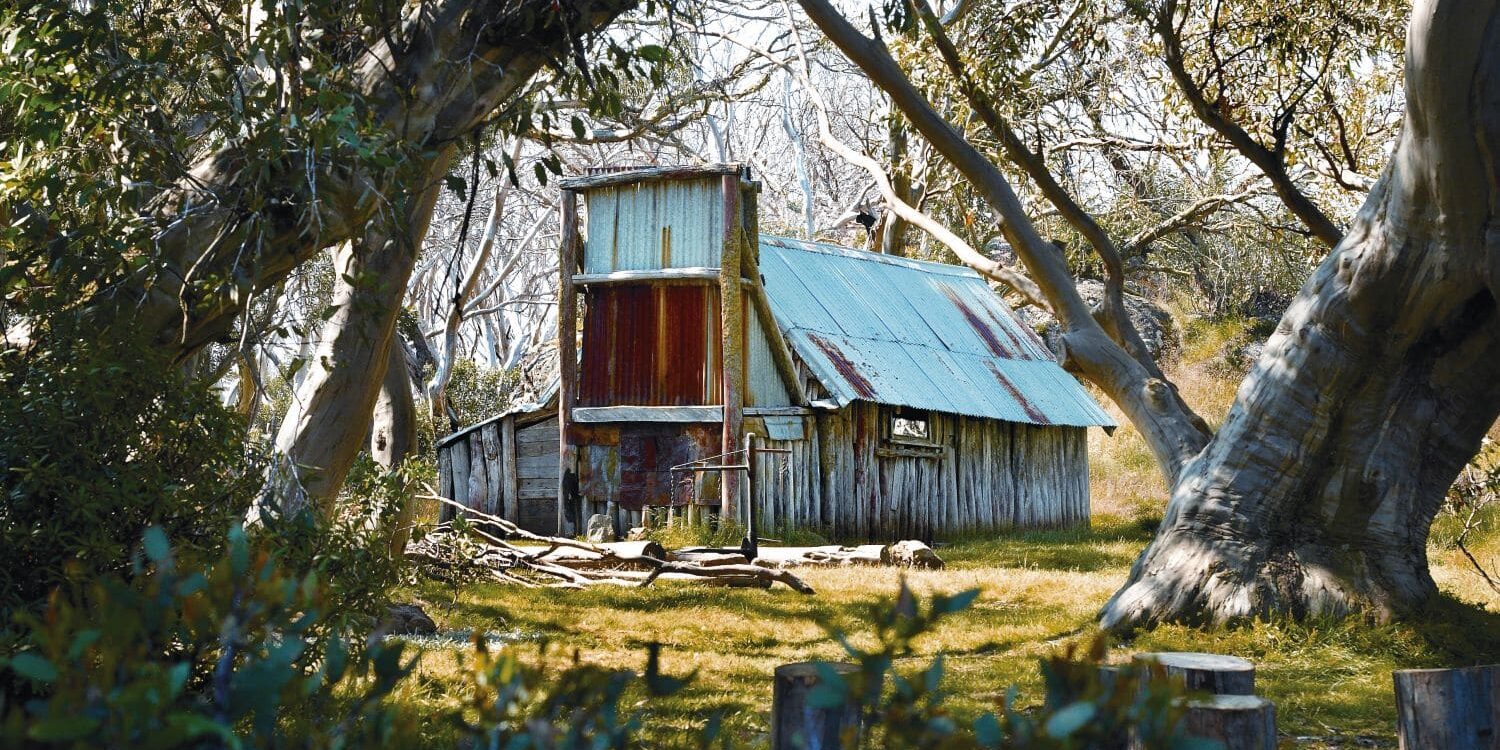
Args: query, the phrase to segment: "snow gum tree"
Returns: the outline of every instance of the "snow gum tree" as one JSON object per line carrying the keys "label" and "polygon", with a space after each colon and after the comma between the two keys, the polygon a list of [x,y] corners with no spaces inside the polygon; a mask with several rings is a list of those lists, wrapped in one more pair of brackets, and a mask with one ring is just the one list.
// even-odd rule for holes
{"label": "snow gum tree", "polygon": [[[1243,383],[1221,428],[1209,431],[1141,348],[1113,293],[1096,311],[1082,301],[1060,252],[1034,229],[1005,173],[941,116],[880,41],[860,33],[825,0],[800,0],[804,10],[832,42],[888,94],[915,129],[970,182],[1002,220],[1001,230],[1065,329],[1068,365],[1111,397],[1145,437],[1172,489],[1163,522],[1126,582],[1103,609],[1102,624],[1118,629],[1164,621],[1225,621],[1275,613],[1299,616],[1367,611],[1394,617],[1420,607],[1437,592],[1426,559],[1427,532],[1448,488],[1500,411],[1500,3],[1422,0],[1413,7],[1406,48],[1406,119],[1393,155],[1347,231],[1339,232],[1289,185],[1277,184],[1278,196],[1333,248],[1303,287]],[[921,0],[914,0],[897,24],[932,41],[974,115],[1002,144],[1010,140],[1010,125],[965,64],[943,21]],[[1005,155],[1091,244],[1118,290],[1118,248],[1020,142],[1006,145]],[[1181,9],[1170,3],[1134,9],[1170,30]]]}
{"label": "snow gum tree", "polygon": [[[103,336],[131,335],[165,359],[202,374],[200,352],[216,344],[244,352],[257,333],[245,310],[272,297],[291,272],[328,247],[336,250],[335,307],[312,338],[318,342],[279,434],[266,499],[294,511],[309,504],[326,509],[370,431],[399,309],[436,195],[454,154],[485,130],[529,119],[539,71],[550,70],[549,82],[572,81],[576,98],[588,100],[588,57],[604,29],[635,3],[631,0],[439,0],[435,2],[179,3],[133,0],[80,3],[51,0],[0,10],[0,287],[0,329],[13,363],[42,353],[60,315]],[[632,50],[610,43],[609,66],[633,65]]]}

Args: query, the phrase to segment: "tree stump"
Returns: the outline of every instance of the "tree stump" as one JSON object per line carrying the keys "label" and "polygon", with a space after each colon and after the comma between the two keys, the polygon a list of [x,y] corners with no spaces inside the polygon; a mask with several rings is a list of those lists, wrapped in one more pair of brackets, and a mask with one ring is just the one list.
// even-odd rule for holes
{"label": "tree stump", "polygon": [[1277,740],[1274,704],[1268,700],[1250,695],[1213,695],[1208,700],[1190,701],[1184,720],[1184,730],[1189,737],[1213,740],[1223,743],[1226,750],[1276,750]]}
{"label": "tree stump", "polygon": [[1420,669],[1393,671],[1396,698],[1398,738],[1402,750],[1418,750],[1428,748],[1445,748],[1449,750],[1500,750],[1500,679],[1500,664],[1453,669]]}
{"label": "tree stump", "polygon": [[[835,750],[857,747],[861,708],[852,695],[843,705],[830,708],[814,707],[809,699],[819,682],[819,671],[815,662],[803,662],[778,666],[774,673],[773,700],[771,722],[771,750]],[[846,663],[831,663],[833,670],[841,676],[858,672],[857,665]],[[846,731],[850,742],[844,743]]]}
{"label": "tree stump", "polygon": [[[1254,695],[1254,663],[1242,658],[1216,654],[1185,652],[1161,652],[1157,653],[1142,653],[1135,656],[1136,661],[1154,661],[1168,677],[1181,676],[1189,691],[1204,691],[1217,695]],[[1153,675],[1158,673],[1153,667]]]}

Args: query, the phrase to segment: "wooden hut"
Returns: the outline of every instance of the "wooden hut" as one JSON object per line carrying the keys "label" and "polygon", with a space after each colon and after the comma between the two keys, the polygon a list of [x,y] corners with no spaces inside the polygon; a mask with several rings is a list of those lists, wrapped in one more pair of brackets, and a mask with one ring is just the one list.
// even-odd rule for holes
{"label": "wooden hut", "polygon": [[[925,538],[975,531],[1082,524],[1089,516],[1086,428],[1115,424],[978,276],[970,269],[758,234],[755,185],[737,164],[611,172],[563,181],[559,333],[560,372],[555,401],[528,410],[514,411],[441,441],[442,485],[469,506],[497,510],[537,531],[576,533],[584,519],[601,512],[622,528],[639,523],[646,508],[746,519],[753,508],[761,529],[809,528],[839,540]],[[552,453],[521,437],[520,430],[553,431]],[[543,502],[536,471],[553,468],[555,494]],[[682,466],[693,462],[747,468],[688,472]],[[745,455],[746,443],[775,451]],[[579,200],[586,210],[586,228],[577,222]]]}

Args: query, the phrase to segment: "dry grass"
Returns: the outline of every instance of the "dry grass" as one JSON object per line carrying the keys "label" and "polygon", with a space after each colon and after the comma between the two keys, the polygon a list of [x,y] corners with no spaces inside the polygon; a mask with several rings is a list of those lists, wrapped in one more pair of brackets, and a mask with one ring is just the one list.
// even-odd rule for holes
{"label": "dry grass", "polygon": [[[1099,430],[1090,430],[1090,478],[1093,509],[1096,514],[1112,514],[1148,522],[1159,518],[1167,495],[1167,487],[1149,447],[1115,404],[1095,389],[1093,396],[1121,425],[1112,437]],[[1230,342],[1247,334],[1247,324],[1237,321],[1213,323],[1197,322],[1188,324],[1180,358],[1164,367],[1166,373],[1186,402],[1212,426],[1220,423],[1234,399],[1241,377],[1227,370],[1219,356]]]}

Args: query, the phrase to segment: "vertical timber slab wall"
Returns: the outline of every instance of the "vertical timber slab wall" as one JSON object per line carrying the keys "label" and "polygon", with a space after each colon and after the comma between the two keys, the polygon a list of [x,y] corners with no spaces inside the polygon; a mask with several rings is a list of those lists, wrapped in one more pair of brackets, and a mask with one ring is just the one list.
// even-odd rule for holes
{"label": "vertical timber slab wall", "polygon": [[[558,419],[556,415],[540,411],[506,415],[475,426],[439,445],[438,452],[439,492],[469,508],[505,518],[527,530],[542,534],[554,534],[557,526],[558,468],[559,464]],[[456,513],[451,506],[444,505],[440,512],[441,520],[450,520]]]}
{"label": "vertical timber slab wall", "polygon": [[[794,417],[802,427],[801,439],[784,438],[780,440],[770,435],[763,417],[746,416],[743,424],[746,431],[756,434],[758,448],[788,450],[788,454],[766,453],[758,455],[754,471],[754,504],[761,533],[773,536],[789,529],[824,530],[829,526],[823,519],[822,473],[817,437],[818,432],[810,415]],[[748,488],[742,496],[748,498]],[[741,514],[741,523],[747,519]]]}
{"label": "vertical timber slab wall", "polygon": [[[857,401],[835,412],[821,412],[814,418],[814,435],[804,453],[817,470],[808,480],[819,488],[815,510],[807,512],[808,523],[839,539],[880,542],[909,537],[928,539],[965,533],[1068,526],[1088,523],[1089,511],[1086,429],[1081,427],[1038,426],[933,412],[930,427],[936,447],[919,450],[888,443],[880,437],[881,406]],[[779,515],[783,500],[761,499]],[[786,501],[794,508],[806,500],[796,498]]]}
{"label": "vertical timber slab wall", "polygon": [[558,527],[559,459],[558,437],[559,421],[554,414],[530,424],[517,424],[513,431],[515,436],[513,456],[517,504],[516,515],[510,518],[523,528],[540,534],[553,534]]}

